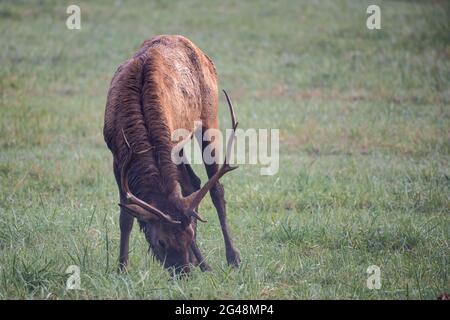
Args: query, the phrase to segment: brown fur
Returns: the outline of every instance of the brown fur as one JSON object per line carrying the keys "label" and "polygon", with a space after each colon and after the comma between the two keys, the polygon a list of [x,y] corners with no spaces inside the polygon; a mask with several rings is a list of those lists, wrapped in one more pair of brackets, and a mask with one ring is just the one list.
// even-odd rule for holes
{"label": "brown fur", "polygon": [[[128,172],[130,190],[139,198],[156,207],[177,220],[185,219],[169,200],[169,196],[177,184],[181,185],[183,194],[188,194],[198,189],[199,182],[192,170],[184,165],[175,165],[171,159],[171,151],[174,144],[171,139],[173,130],[182,128],[192,131],[194,127],[194,121],[201,121],[203,130],[218,127],[217,112],[218,108],[217,76],[213,62],[196,46],[189,40],[181,36],[158,36],[145,41],[134,56],[119,66],[112,80],[108,94],[105,112],[104,131],[105,142],[113,155],[113,166],[122,202],[124,195],[120,182],[120,172],[128,151],[122,132],[123,130],[135,155]],[[128,239],[133,219],[121,212],[121,261],[126,265],[128,258]],[[219,182],[211,193],[219,207],[222,227],[226,229],[225,216],[225,203],[221,186]],[[223,231],[228,251],[233,253],[234,260],[239,260],[239,254],[232,246],[227,231]],[[181,241],[174,238],[179,230],[165,228],[161,233],[166,233],[167,242]],[[153,235],[145,233],[152,249],[157,252],[155,244],[150,241]],[[216,165],[207,167],[209,176],[217,171]],[[142,228],[147,229],[148,224],[140,222]]]}
{"label": "brown fur", "polygon": [[192,130],[194,122],[200,120],[204,123],[212,122],[213,125],[217,123],[217,80],[214,65],[192,42],[182,36],[159,36],[144,42],[138,53],[119,67],[111,82],[105,114],[104,138],[114,157],[115,168],[122,163],[127,151],[121,130],[123,128],[134,152],[151,148],[151,150],[139,156],[130,169],[130,188],[136,191],[136,195],[147,201],[152,199],[145,199],[149,193],[166,194],[173,190],[175,181],[179,180],[176,167],[171,160],[171,152],[173,145],[171,138],[173,130],[181,128]]}

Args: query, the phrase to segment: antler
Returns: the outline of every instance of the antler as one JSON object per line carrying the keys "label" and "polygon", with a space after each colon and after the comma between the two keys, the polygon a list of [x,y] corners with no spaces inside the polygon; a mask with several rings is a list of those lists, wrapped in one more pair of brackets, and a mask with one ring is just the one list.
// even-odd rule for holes
{"label": "antler", "polygon": [[183,200],[184,206],[183,210],[185,215],[190,216],[195,216],[199,221],[206,222],[195,211],[195,209],[200,203],[208,192],[217,182],[220,178],[228,172],[238,168],[238,166],[229,166],[229,160],[233,148],[233,144],[235,136],[235,131],[238,125],[235,114],[233,106],[227,92],[223,90],[227,100],[229,107],[232,121],[232,125],[233,131],[229,138],[227,143],[227,147],[225,159],[223,164],[220,168],[201,189],[192,194],[184,199]]}
{"label": "antler", "polygon": [[[180,224],[181,222],[173,219],[169,216],[153,206],[145,202],[137,197],[130,191],[128,183],[128,171],[131,160],[133,155],[133,151],[126,137],[124,130],[122,128],[122,133],[128,149],[129,149],[129,152],[122,167],[121,174],[121,186],[125,193],[127,204],[118,204],[122,207],[129,213],[136,217],[141,219],[148,220],[152,219],[155,215],[164,220],[171,223],[176,224]],[[148,151],[146,150],[139,152],[142,153]]]}

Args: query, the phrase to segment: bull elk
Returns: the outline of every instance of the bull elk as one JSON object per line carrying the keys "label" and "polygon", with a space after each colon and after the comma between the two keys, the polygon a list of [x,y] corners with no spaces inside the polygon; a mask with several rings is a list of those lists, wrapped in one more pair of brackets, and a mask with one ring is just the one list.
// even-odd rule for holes
{"label": "bull elk", "polygon": [[[201,187],[201,183],[189,163],[175,164],[171,158],[171,151],[175,144],[172,140],[172,133],[177,129],[186,129],[193,133],[197,129],[204,133],[209,129],[218,129],[218,95],[217,76],[214,64],[200,49],[189,40],[181,36],[158,36],[145,41],[135,55],[120,65],[112,79],[106,102],[104,125],[104,139],[113,156],[113,168],[120,195],[120,242],[119,271],[127,268],[129,257],[129,237],[136,217],[154,256],[165,267],[177,273],[189,271],[189,266],[199,266],[203,271],[211,269],[202,256],[196,242],[197,220],[205,222],[198,213],[198,206],[208,192],[217,211],[225,243],[227,263],[237,267],[240,262],[240,254],[233,244],[227,223],[224,190],[219,180],[224,174],[236,168],[229,165],[227,160],[234,141],[234,134],[229,136],[224,164],[205,164],[209,181]],[[203,150],[212,144],[208,150],[218,151],[218,140],[199,142]],[[224,90],[231,114],[233,134],[237,126],[234,110],[228,95]],[[201,122],[201,128],[194,128],[194,122]]]}

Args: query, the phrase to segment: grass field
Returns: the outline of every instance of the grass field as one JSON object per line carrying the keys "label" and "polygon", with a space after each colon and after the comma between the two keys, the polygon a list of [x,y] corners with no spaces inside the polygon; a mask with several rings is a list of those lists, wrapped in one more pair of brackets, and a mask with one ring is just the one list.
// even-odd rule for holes
{"label": "grass field", "polygon": [[[269,2],[247,1],[139,1],[0,1],[0,299],[41,299],[177,299],[181,298],[218,299],[433,299],[450,288],[450,53],[449,2],[444,1],[285,1]],[[107,90],[116,67],[136,50],[144,40],[158,34],[181,34],[191,39],[215,61],[221,85],[233,98],[241,128],[280,128],[280,171],[274,176],[260,176],[258,166],[245,165],[224,178],[231,230],[243,261],[238,270],[227,267],[219,222],[209,197],[200,209],[210,223],[199,225],[199,246],[214,270],[208,274],[195,270],[189,279],[172,279],[147,252],[147,242],[135,226],[131,238],[131,268],[127,274],[116,274],[119,238],[117,189],[112,172],[112,157],[102,137],[103,115]],[[66,29],[66,6],[73,2],[81,7],[81,31]],[[381,30],[366,29],[366,7],[375,2],[381,6]],[[82,290],[66,290],[67,266],[80,266]],[[370,264],[380,266],[382,289],[369,291],[366,284]],[[221,128],[230,126],[225,101],[221,100]],[[201,166],[194,166],[204,182],[206,175]]]}

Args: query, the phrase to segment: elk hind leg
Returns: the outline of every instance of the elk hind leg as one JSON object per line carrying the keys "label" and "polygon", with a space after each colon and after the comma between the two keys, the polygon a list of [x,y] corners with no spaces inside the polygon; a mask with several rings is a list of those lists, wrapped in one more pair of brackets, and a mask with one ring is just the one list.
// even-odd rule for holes
{"label": "elk hind leg", "polygon": [[[205,260],[200,251],[196,242],[197,228],[197,223],[195,220],[194,225],[194,240],[191,246],[191,252],[194,256],[198,263],[201,270],[204,271],[210,271],[212,270]],[[201,186],[201,181],[199,177],[195,173],[186,158],[184,158],[184,168],[187,175],[190,183],[194,190],[199,190]]]}

